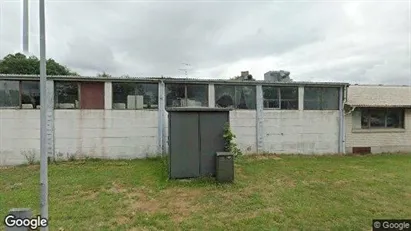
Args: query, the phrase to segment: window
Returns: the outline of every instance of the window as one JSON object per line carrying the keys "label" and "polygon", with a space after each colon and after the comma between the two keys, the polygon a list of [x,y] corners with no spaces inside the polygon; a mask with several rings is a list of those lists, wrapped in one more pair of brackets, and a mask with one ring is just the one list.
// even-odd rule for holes
{"label": "window", "polygon": [[21,98],[22,108],[25,109],[38,109],[40,105],[40,82],[38,81],[22,81],[21,84]]}
{"label": "window", "polygon": [[215,101],[216,107],[220,107],[225,108],[230,107],[238,109],[256,109],[256,86],[228,85],[215,85]]}
{"label": "window", "polygon": [[208,107],[208,85],[200,84],[166,84],[166,106],[169,107]]}
{"label": "window", "polygon": [[339,108],[339,88],[314,87],[305,87],[304,90],[304,110],[338,110]]}
{"label": "window", "polygon": [[3,108],[20,108],[20,82],[18,81],[0,81],[0,107]]}
{"label": "window", "polygon": [[79,83],[75,82],[65,82],[55,81],[54,86],[54,92],[55,108],[58,109],[78,109],[79,107]]}
{"label": "window", "polygon": [[404,128],[404,110],[402,109],[361,109],[361,129],[380,128]]}
{"label": "window", "polygon": [[264,108],[270,108],[288,110],[297,110],[298,108],[298,87],[279,87],[263,86],[263,88]]}
{"label": "window", "polygon": [[158,108],[158,83],[132,83],[128,82],[120,83],[116,83],[112,82],[113,98],[113,109],[135,109],[133,110],[140,109],[154,109]]}

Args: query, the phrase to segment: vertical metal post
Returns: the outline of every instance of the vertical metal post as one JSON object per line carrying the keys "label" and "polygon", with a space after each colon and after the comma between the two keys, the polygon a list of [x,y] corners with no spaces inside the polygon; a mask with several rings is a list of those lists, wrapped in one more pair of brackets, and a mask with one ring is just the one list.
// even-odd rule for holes
{"label": "vertical metal post", "polygon": [[[40,203],[40,207],[41,217],[48,220],[48,160],[47,133],[47,92],[46,83],[47,79],[46,66],[46,56],[45,21],[45,0],[39,0],[39,6],[40,40],[40,105],[40,141],[41,139],[40,148],[41,161],[40,164],[40,186],[41,190]],[[48,227],[42,227],[41,230],[48,231]]]}
{"label": "vertical metal post", "polygon": [[22,35],[23,35],[22,41],[23,45],[23,51],[25,55],[28,55],[29,49],[29,13],[28,0],[23,0],[23,31]]}
{"label": "vertical metal post", "polygon": [[158,104],[157,102],[158,108],[158,141],[158,152],[162,154],[162,156],[164,155],[163,142],[163,116],[163,102],[164,98],[163,93],[163,88],[162,81],[161,81],[159,82],[158,83]]}
{"label": "vertical metal post", "polygon": [[264,141],[263,122],[263,103],[264,99],[263,98],[263,94],[262,85],[257,85],[256,88],[256,129],[257,141],[256,139],[257,145],[257,153],[262,153],[264,148]]}

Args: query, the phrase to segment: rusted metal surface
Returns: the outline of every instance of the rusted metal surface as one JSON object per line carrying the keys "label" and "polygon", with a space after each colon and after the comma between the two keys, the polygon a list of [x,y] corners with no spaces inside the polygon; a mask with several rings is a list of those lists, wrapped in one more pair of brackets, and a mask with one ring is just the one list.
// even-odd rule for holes
{"label": "rusted metal surface", "polygon": [[79,86],[81,86],[80,95],[80,108],[83,109],[104,109],[104,82],[84,82]]}

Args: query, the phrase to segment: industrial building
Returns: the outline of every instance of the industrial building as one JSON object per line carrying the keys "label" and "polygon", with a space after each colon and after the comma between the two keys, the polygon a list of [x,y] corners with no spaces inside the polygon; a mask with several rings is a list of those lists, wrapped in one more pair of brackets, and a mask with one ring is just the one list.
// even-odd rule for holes
{"label": "industrial building", "polygon": [[[261,153],[295,153],[308,154],[345,153],[344,97],[348,83],[323,83],[287,81],[283,82],[251,80],[217,80],[169,78],[90,77],[70,76],[48,76],[47,85],[47,118],[55,126],[47,128],[47,141],[50,145],[49,155],[55,158],[84,157],[109,158],[141,158],[166,154],[168,149],[168,123],[166,107],[215,107],[232,108],[229,115],[230,124],[236,136],[237,144],[244,154]],[[11,75],[0,75],[0,165],[12,165],[26,163],[29,158],[39,159],[40,139],[40,117],[39,76]]]}

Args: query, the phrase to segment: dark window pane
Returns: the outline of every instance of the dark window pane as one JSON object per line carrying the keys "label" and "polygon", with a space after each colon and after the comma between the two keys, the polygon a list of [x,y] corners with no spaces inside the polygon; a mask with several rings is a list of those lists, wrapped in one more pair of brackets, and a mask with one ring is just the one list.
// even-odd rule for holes
{"label": "dark window pane", "polygon": [[279,108],[279,100],[277,99],[264,99],[264,108]]}
{"label": "dark window pane", "polygon": [[339,108],[339,88],[314,87],[305,87],[304,90],[304,109],[309,110],[338,110]]}
{"label": "dark window pane", "polygon": [[233,107],[235,102],[234,103],[235,97],[235,86],[225,85],[215,85],[215,97],[216,103],[215,101],[216,107],[221,107],[225,108],[229,107]]}
{"label": "dark window pane", "polygon": [[281,100],[281,109],[284,110],[298,110],[298,100]]}
{"label": "dark window pane", "polygon": [[369,114],[367,109],[362,109],[361,112],[361,127],[364,128],[369,128]]}
{"label": "dark window pane", "polygon": [[235,86],[235,108],[240,109],[255,109],[256,107],[256,91],[255,86]]}
{"label": "dark window pane", "polygon": [[390,110],[390,108],[387,112],[387,127],[390,128],[403,128],[403,115],[404,111],[400,109],[394,109]]}
{"label": "dark window pane", "polygon": [[322,110],[338,110],[339,108],[339,89],[337,88],[323,88],[322,103]]}
{"label": "dark window pane", "polygon": [[190,85],[186,85],[187,89],[187,100],[186,105],[189,107],[199,107],[203,106],[204,107],[208,107],[208,85],[205,85],[194,84]]}
{"label": "dark window pane", "polygon": [[68,109],[79,108],[79,100],[78,87],[78,83],[76,82],[61,82],[57,81],[53,84],[55,84],[55,108],[64,109]]}
{"label": "dark window pane", "polygon": [[40,104],[40,85],[39,81],[22,81],[21,84],[22,109],[29,108],[37,108]]}
{"label": "dark window pane", "polygon": [[166,84],[166,106],[169,107],[180,107],[185,106],[185,99],[186,95],[185,90],[186,89],[184,84]]}
{"label": "dark window pane", "polygon": [[263,92],[264,104],[264,108],[279,108],[279,88],[277,87],[263,86],[262,88]]}
{"label": "dark window pane", "polygon": [[158,84],[154,83],[130,83],[126,82],[124,83],[112,83],[113,93],[113,109],[151,109],[158,108]]}
{"label": "dark window pane", "polygon": [[278,87],[272,87],[264,86],[262,87],[263,93],[264,100],[265,99],[278,99],[279,97],[278,93],[279,89]]}
{"label": "dark window pane", "polygon": [[321,100],[322,90],[321,88],[313,87],[304,87],[304,109],[307,110],[321,110]]}
{"label": "dark window pane", "polygon": [[371,128],[376,127],[385,127],[385,111],[383,108],[382,110],[376,109],[372,109],[374,110],[369,110],[369,114],[370,126]]}
{"label": "dark window pane", "polygon": [[321,100],[322,88],[316,87],[305,87],[304,90],[304,99],[307,100],[314,100],[319,101]]}
{"label": "dark window pane", "polygon": [[281,103],[281,109],[284,110],[297,110],[298,108],[298,87],[282,87],[281,89],[280,87],[281,95],[280,93]]}
{"label": "dark window pane", "polygon": [[19,81],[0,81],[0,107],[8,107],[15,108],[20,107],[20,100]]}
{"label": "dark window pane", "polygon": [[154,84],[137,84],[143,86],[141,87],[144,95],[144,108],[149,109],[154,109],[158,108],[158,84],[156,83],[152,83]]}

